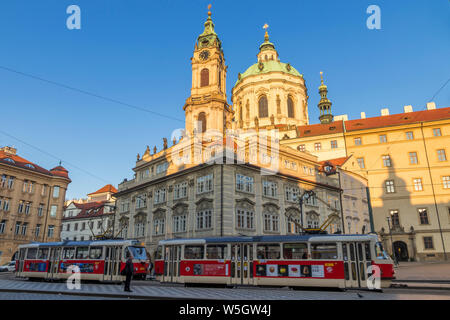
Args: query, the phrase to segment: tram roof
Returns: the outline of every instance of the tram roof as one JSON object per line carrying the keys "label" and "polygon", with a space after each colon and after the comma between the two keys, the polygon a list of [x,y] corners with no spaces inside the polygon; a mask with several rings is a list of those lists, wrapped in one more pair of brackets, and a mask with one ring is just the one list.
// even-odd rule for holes
{"label": "tram roof", "polygon": [[140,246],[141,242],[137,240],[112,239],[106,240],[98,240],[76,241],[71,241],[49,242],[33,242],[26,244],[21,245],[18,247],[48,247],[69,246],[81,246],[104,245],[112,245],[122,243],[127,243]]}
{"label": "tram roof", "polygon": [[373,234],[357,235],[333,234],[307,234],[303,235],[279,235],[257,236],[239,236],[198,238],[183,238],[162,240],[158,243],[161,245],[169,244],[173,245],[180,244],[194,244],[217,243],[225,243],[260,242],[278,242],[301,241],[310,241],[314,242],[327,241],[362,241],[377,236]]}

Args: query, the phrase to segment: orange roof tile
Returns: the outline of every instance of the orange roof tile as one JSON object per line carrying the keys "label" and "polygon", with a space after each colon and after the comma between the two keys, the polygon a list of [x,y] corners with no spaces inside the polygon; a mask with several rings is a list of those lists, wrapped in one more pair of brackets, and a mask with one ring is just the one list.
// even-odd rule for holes
{"label": "orange roof tile", "polygon": [[113,193],[117,193],[117,189],[113,186],[111,184],[107,184],[109,185],[106,185],[100,189],[92,193],[88,194],[89,195],[104,193],[110,192]]}

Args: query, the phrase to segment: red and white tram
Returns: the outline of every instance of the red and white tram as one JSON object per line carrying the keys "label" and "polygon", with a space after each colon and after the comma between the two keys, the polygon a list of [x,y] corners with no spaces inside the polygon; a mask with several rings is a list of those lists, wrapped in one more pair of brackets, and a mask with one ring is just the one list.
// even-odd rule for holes
{"label": "red and white tram", "polygon": [[80,269],[81,280],[96,280],[104,282],[116,282],[121,281],[125,278],[120,275],[120,271],[124,268],[128,250],[133,256],[133,262],[135,277],[141,277],[145,279],[149,263],[145,247],[139,242],[135,240],[100,240],[96,241],[72,241],[41,243],[36,242],[19,246],[18,260],[16,262],[16,277],[37,278],[52,280],[63,279],[67,279],[73,272],[66,272],[70,266],[76,266]]}
{"label": "red and white tram", "polygon": [[278,286],[358,288],[367,288],[367,279],[370,275],[367,268],[371,266],[375,270],[379,269],[381,287],[388,287],[394,276],[393,261],[385,253],[376,235],[347,235],[308,234],[304,235],[232,237],[160,240],[155,261],[155,274],[161,282],[196,283],[223,284],[228,286],[239,285],[269,285]]}

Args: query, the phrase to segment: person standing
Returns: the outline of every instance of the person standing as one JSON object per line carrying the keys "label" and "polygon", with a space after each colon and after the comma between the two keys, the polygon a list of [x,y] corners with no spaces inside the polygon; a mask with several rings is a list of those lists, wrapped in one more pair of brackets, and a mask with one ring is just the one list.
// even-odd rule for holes
{"label": "person standing", "polygon": [[127,256],[127,259],[126,264],[124,269],[126,278],[125,283],[124,291],[129,292],[133,292],[130,289],[131,277],[132,279],[134,269],[133,266],[133,262],[132,264],[133,257],[131,253],[129,252]]}

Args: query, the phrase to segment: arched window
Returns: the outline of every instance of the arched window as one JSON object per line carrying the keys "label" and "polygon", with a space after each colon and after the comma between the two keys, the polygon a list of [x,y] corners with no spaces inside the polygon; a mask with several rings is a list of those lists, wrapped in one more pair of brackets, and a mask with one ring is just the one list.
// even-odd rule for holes
{"label": "arched window", "polygon": [[294,105],[293,101],[291,97],[288,97],[287,101],[288,113],[288,117],[290,118],[294,118],[295,114],[294,116]]}
{"label": "arched window", "polygon": [[259,117],[261,118],[268,117],[268,102],[266,96],[262,96],[259,100]]}
{"label": "arched window", "polygon": [[198,116],[198,124],[199,130],[202,134],[203,133],[206,131],[206,124],[207,126],[206,119],[206,114],[204,112],[200,112]]}
{"label": "arched window", "polygon": [[209,84],[209,70],[206,68],[201,70],[201,87],[208,86]]}

